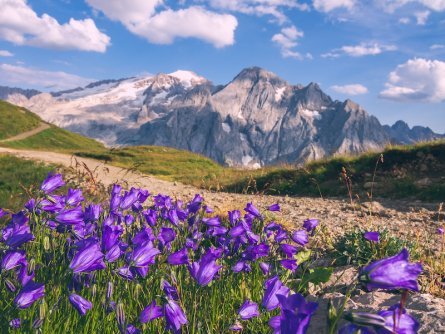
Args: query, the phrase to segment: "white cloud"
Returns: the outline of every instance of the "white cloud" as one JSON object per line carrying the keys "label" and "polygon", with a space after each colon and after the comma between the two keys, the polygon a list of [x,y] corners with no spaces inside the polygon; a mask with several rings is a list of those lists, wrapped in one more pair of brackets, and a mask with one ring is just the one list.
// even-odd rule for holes
{"label": "white cloud", "polygon": [[368,93],[368,88],[360,84],[350,84],[348,85],[336,85],[329,87],[334,91],[342,94],[349,95],[360,95]]}
{"label": "white cloud", "polygon": [[45,13],[39,17],[33,9],[27,4],[26,0],[0,0],[0,38],[18,45],[28,45],[47,48],[60,49],[72,49],[86,51],[105,52],[107,47],[110,43],[110,37],[99,31],[92,19],[88,19],[78,20],[71,18],[67,23],[61,24],[54,18]]}
{"label": "white cloud", "polygon": [[334,58],[339,57],[342,55],[346,55],[354,57],[359,57],[371,55],[377,55],[389,51],[394,51],[398,48],[394,45],[385,45],[377,43],[360,43],[362,44],[351,46],[344,46],[338,49],[335,49],[327,53],[320,55],[324,58]]}
{"label": "white cloud", "polygon": [[403,17],[399,19],[399,23],[404,24],[408,24],[410,23],[410,19],[407,17]]}
{"label": "white cloud", "polygon": [[325,13],[332,11],[336,9],[343,8],[350,10],[356,5],[356,0],[313,0],[313,5],[316,10],[322,12],[327,12]]}
{"label": "white cloud", "polygon": [[430,50],[437,50],[444,49],[445,47],[445,45],[441,44],[434,44],[430,46]]}
{"label": "white cloud", "polygon": [[309,6],[304,3],[300,3],[296,0],[229,0],[231,1],[223,0],[194,0],[200,2],[207,2],[214,8],[236,12],[238,12],[249,15],[264,16],[268,15],[273,16],[281,25],[289,21],[282,9],[287,9],[296,8],[303,11],[309,10]]}
{"label": "white cloud", "polygon": [[389,74],[388,82],[385,84],[386,88],[379,95],[384,98],[399,101],[409,101],[437,103],[445,101],[445,62],[437,60],[431,60],[420,58],[416,58],[407,61],[405,64],[398,65],[396,69]]}
{"label": "white cloud", "polygon": [[12,85],[18,85],[26,87],[31,87],[46,88],[52,91],[67,89],[83,86],[95,80],[85,78],[75,75],[60,71],[49,71],[8,64],[0,64],[0,77],[3,84]]}
{"label": "white cloud", "polygon": [[445,0],[420,0],[419,2],[423,4],[425,6],[433,10],[438,11],[444,11],[445,9]]}
{"label": "white cloud", "polygon": [[395,12],[398,9],[408,4],[418,4],[435,11],[445,11],[445,0],[394,0],[390,1],[386,0],[376,0],[377,5],[385,10],[386,12],[391,13]]}
{"label": "white cloud", "polygon": [[[281,49],[281,53],[284,58],[293,58],[302,60],[306,57],[302,55],[298,52],[293,50],[292,49],[298,45],[298,39],[304,36],[304,33],[296,28],[295,26],[291,26],[281,29],[281,32],[276,34],[272,37],[272,41],[276,43]],[[311,54],[308,58],[312,58]]]}
{"label": "white cloud", "polygon": [[427,11],[415,12],[414,15],[415,16],[417,25],[425,25],[427,21],[429,16],[431,13],[430,11],[426,10]]}
{"label": "white cloud", "polygon": [[14,56],[14,54],[6,50],[0,50],[0,56],[5,57],[10,57]]}
{"label": "white cloud", "polygon": [[[108,17],[113,20],[119,21],[131,32],[139,36],[146,38],[149,42],[159,44],[171,44],[177,38],[197,38],[212,44],[216,47],[222,47],[234,44],[234,33],[238,23],[236,18],[232,15],[216,13],[198,6],[194,6],[178,10],[173,10],[163,5],[164,0],[130,0],[126,1],[116,0],[86,0],[89,5],[102,12]],[[156,10],[163,4],[161,11]]]}

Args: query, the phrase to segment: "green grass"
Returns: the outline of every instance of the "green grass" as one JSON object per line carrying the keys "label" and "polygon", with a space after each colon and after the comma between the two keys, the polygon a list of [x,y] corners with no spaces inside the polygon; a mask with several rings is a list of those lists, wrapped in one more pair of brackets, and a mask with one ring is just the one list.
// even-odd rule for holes
{"label": "green grass", "polygon": [[23,108],[16,106],[4,101],[0,100],[0,140],[8,138],[33,129],[39,126],[41,122],[39,117]]}
{"label": "green grass", "polygon": [[[445,200],[445,141],[440,141],[409,146],[399,146],[389,147],[383,153],[383,161],[379,159],[382,153],[368,153],[354,157],[338,157],[312,162],[301,168],[279,168],[263,171],[250,172],[255,179],[255,191],[271,194],[302,196],[338,196],[345,197],[349,196],[342,170],[345,169],[347,178],[352,186],[352,196],[359,195],[363,200],[367,199],[371,191],[370,185],[373,179],[375,170],[375,184],[373,188],[373,196],[381,197],[402,198],[411,197],[426,200]],[[236,182],[225,186],[228,190],[238,192],[247,184],[247,177]],[[429,183],[425,186],[419,185],[418,181],[426,178]]]}
{"label": "green grass", "polygon": [[26,192],[36,187],[44,180],[47,175],[54,167],[45,165],[31,161],[21,159],[7,155],[0,155],[0,208],[16,211],[23,206],[29,197]]}
{"label": "green grass", "polygon": [[101,150],[105,150],[105,147],[100,143],[94,140],[72,132],[53,126],[52,127],[32,136],[19,141],[13,141],[2,144],[5,146],[20,149],[49,150],[59,152],[73,152],[80,149],[87,148],[92,151]]}

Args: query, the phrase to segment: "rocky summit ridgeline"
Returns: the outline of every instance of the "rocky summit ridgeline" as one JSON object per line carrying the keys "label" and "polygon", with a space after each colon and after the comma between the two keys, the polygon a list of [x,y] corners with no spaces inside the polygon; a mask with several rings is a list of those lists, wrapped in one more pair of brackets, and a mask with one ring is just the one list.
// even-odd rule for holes
{"label": "rocky summit ridgeline", "polygon": [[342,102],[334,100],[323,92],[317,84],[311,83],[306,86],[289,84],[274,74],[257,67],[242,70],[231,82],[224,86],[216,86],[206,79],[188,71],[177,71],[173,73],[118,80],[107,80],[65,92],[33,94],[21,94],[19,90],[10,91],[0,97],[31,110],[47,121],[68,129],[100,140],[109,145],[160,145],[189,150],[209,157],[223,164],[232,166],[257,167],[279,163],[299,163],[336,154],[355,154],[370,150],[379,150],[390,142],[403,144],[444,137],[434,133],[429,128],[401,126],[400,122],[391,127],[381,125],[377,118],[368,114],[363,108],[349,100]]}

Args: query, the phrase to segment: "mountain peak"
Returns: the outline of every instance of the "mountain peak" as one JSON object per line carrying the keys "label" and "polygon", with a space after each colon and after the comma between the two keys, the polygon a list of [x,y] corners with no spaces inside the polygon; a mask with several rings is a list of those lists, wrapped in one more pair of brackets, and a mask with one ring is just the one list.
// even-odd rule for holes
{"label": "mountain peak", "polygon": [[391,127],[392,128],[395,130],[402,131],[402,130],[407,131],[411,130],[410,129],[409,125],[405,122],[401,120],[399,120],[395,122]]}
{"label": "mountain peak", "polygon": [[192,86],[200,84],[202,84],[208,81],[207,79],[203,77],[198,75],[194,72],[185,70],[177,70],[177,71],[167,74],[170,76],[179,79],[183,85],[188,86]]}
{"label": "mountain peak", "polygon": [[257,82],[262,80],[271,82],[276,83],[285,83],[285,81],[279,77],[274,73],[266,70],[262,68],[255,66],[253,67],[245,68],[235,77],[233,81],[244,80],[249,80],[253,82]]}

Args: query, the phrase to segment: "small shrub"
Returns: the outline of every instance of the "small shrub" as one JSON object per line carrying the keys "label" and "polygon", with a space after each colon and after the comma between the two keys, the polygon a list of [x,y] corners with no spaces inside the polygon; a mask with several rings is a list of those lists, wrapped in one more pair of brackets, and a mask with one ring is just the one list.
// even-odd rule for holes
{"label": "small shrub", "polygon": [[337,240],[337,241],[334,245],[334,255],[336,259],[336,264],[341,265],[351,265],[362,266],[376,259],[395,255],[400,252],[403,248],[407,248],[412,255],[416,254],[416,246],[413,242],[404,240],[390,234],[390,232],[386,229],[380,230],[380,243],[374,243],[367,240],[363,237],[365,231],[360,229],[357,229],[347,232]]}

